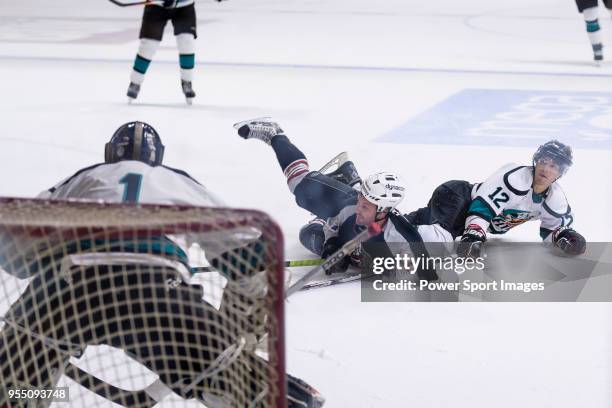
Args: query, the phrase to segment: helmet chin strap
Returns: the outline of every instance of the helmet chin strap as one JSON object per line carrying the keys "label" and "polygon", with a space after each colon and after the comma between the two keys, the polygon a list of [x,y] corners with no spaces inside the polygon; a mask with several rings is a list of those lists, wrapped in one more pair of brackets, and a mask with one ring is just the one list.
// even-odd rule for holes
{"label": "helmet chin strap", "polygon": [[377,210],[374,220],[376,222],[386,219],[390,212],[388,207],[380,210]]}

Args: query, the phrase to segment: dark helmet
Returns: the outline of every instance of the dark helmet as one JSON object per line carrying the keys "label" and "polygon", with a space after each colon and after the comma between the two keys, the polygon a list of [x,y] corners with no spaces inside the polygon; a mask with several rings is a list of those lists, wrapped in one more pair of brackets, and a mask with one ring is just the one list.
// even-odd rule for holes
{"label": "dark helmet", "polygon": [[156,166],[162,163],[164,151],[164,147],[156,130],[151,126],[143,122],[136,121],[124,124],[116,130],[111,139],[105,146],[105,163],[113,163],[125,160],[135,160],[143,162],[152,166]]}
{"label": "dark helmet", "polygon": [[550,158],[561,168],[561,174],[564,174],[573,163],[572,151],[571,147],[557,140],[552,140],[545,143],[538,148],[533,157],[533,163],[535,168],[536,162],[543,158]]}

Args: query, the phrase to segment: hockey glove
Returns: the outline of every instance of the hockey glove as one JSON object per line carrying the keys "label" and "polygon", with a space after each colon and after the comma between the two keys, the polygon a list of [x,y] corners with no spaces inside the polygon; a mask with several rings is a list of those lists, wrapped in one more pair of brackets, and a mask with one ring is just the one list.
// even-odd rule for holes
{"label": "hockey glove", "polygon": [[586,241],[583,236],[574,230],[567,226],[563,226],[556,229],[553,233],[552,239],[555,246],[559,248],[567,254],[574,256],[583,254],[586,250]]}
{"label": "hockey glove", "polygon": [[457,255],[460,257],[476,258],[480,256],[482,251],[482,245],[486,239],[486,233],[478,224],[469,224],[461,238],[457,248]]}
{"label": "hockey glove", "polygon": [[[321,256],[324,259],[328,258],[341,248],[342,246],[338,237],[331,237],[325,242]],[[350,264],[350,256],[346,256],[341,260],[337,264],[333,266],[325,273],[329,275],[333,273],[344,273],[348,268]]]}

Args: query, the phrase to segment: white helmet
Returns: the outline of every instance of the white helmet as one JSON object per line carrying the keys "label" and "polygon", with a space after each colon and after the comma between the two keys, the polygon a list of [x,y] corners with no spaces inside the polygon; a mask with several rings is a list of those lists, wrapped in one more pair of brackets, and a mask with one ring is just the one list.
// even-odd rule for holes
{"label": "white helmet", "polygon": [[405,193],[405,189],[396,174],[388,172],[379,172],[365,178],[361,185],[361,193],[368,201],[376,205],[378,212],[394,208],[403,200]]}

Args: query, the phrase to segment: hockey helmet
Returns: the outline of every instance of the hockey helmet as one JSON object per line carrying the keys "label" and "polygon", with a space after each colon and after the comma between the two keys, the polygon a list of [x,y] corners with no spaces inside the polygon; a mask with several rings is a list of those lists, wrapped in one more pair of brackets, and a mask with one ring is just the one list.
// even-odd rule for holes
{"label": "hockey helmet", "polygon": [[559,166],[561,175],[565,174],[567,170],[573,163],[572,151],[571,147],[557,140],[552,140],[545,143],[538,148],[533,157],[533,163],[534,169],[537,162],[543,158],[550,158]]}
{"label": "hockey helmet", "polygon": [[388,172],[379,172],[365,178],[361,185],[361,193],[367,201],[377,206],[377,212],[393,209],[402,201],[405,195],[405,189],[396,174]]}
{"label": "hockey helmet", "polygon": [[156,166],[162,163],[164,151],[164,147],[156,130],[148,124],[143,122],[135,121],[124,124],[116,130],[111,139],[105,146],[105,163],[113,163],[125,160],[135,160],[143,162],[152,166]]}

